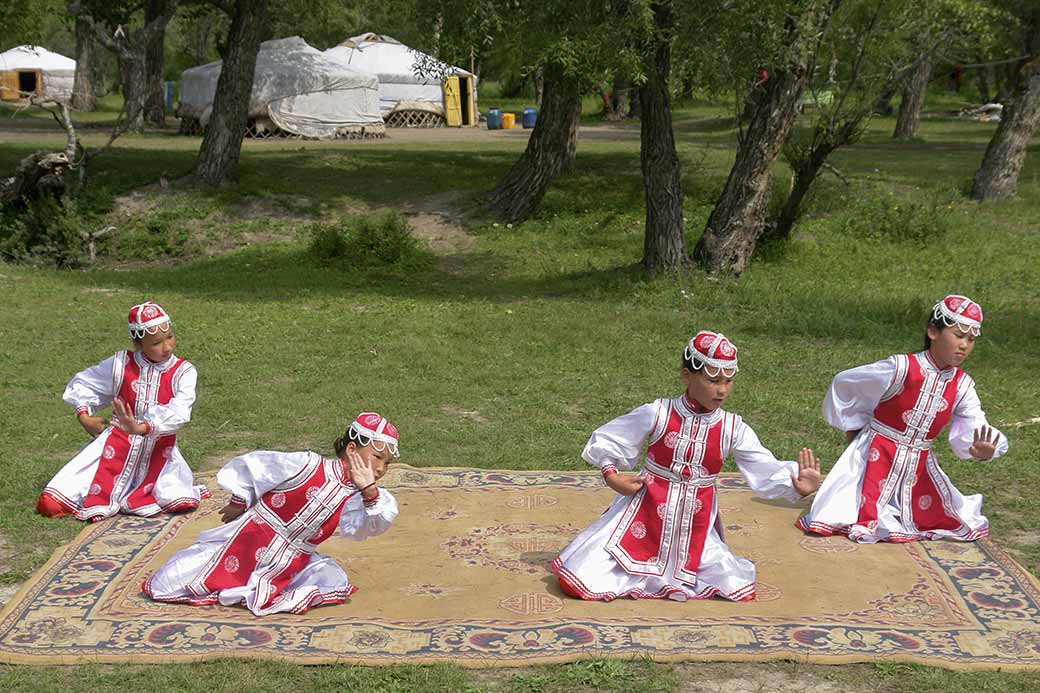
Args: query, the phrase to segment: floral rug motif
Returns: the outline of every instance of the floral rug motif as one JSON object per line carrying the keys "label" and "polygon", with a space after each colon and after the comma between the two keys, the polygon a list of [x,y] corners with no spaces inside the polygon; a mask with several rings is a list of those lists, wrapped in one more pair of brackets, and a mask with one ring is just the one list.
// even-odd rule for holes
{"label": "floral rug motif", "polygon": [[[716,600],[685,602],[620,600],[610,603],[584,602],[564,597],[547,565],[566,544],[606,508],[613,496],[596,473],[417,468],[395,464],[382,484],[397,496],[402,513],[389,533],[358,544],[334,536],[321,547],[345,568],[359,591],[344,604],[316,608],[303,615],[282,614],[257,619],[243,608],[157,604],[140,594],[140,582],[174,552],[190,544],[202,530],[215,526],[226,497],[209,498],[195,513],[147,519],[123,516],[85,527],[76,540],[59,549],[0,614],[0,661],[12,663],[183,661],[228,657],[277,658],[306,663],[342,662],[368,664],[453,662],[474,667],[538,664],[590,657],[649,657],[661,661],[794,659],[824,664],[866,661],[904,661],[961,669],[1040,669],[1040,583],[991,541],[858,545],[840,537],[806,537],[793,526],[803,506],[755,499],[738,475],[721,476],[719,502],[726,540],[737,554],[755,561],[758,570],[757,599],[742,604]],[[210,473],[199,480],[216,488]]]}

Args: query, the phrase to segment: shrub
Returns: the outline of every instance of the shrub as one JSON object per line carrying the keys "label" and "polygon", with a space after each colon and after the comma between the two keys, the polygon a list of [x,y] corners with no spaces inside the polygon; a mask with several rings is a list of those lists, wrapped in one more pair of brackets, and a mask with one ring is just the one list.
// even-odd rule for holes
{"label": "shrub", "polygon": [[925,244],[943,240],[950,227],[950,205],[937,195],[924,199],[907,198],[890,193],[886,194],[865,192],[848,200],[848,205],[838,224],[838,229],[854,237]]}
{"label": "shrub", "polygon": [[5,210],[0,217],[0,255],[5,261],[54,266],[61,268],[75,267],[83,264],[86,248],[84,233],[90,226],[90,214],[84,214],[75,198],[58,199],[51,197],[45,197],[34,201],[22,210]]}
{"label": "shrub", "polygon": [[317,224],[311,227],[309,248],[311,253],[323,262],[342,261],[356,267],[372,266],[395,267],[412,267],[424,264],[428,256],[410,231],[407,221],[399,213],[388,211],[369,215],[362,215],[348,219],[340,225],[330,224]]}

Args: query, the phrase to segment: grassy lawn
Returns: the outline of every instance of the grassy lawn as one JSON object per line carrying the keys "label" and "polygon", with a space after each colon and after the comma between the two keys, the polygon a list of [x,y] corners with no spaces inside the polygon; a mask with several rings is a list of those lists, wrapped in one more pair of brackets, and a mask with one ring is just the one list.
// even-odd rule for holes
{"label": "grassy lawn", "polygon": [[[0,405],[5,425],[0,428],[0,585],[23,581],[82,526],[38,517],[32,507],[42,486],[87,440],[59,395],[72,374],[124,346],[127,307],[148,298],[165,305],[177,323],[178,353],[196,364],[201,378],[193,422],[179,436],[183,453],[196,469],[214,468],[238,451],[261,448],[331,450],[331,444],[358,410],[378,409],[402,430],[402,460],[412,465],[528,469],[580,469],[580,450],[593,427],[644,402],[680,391],[677,367],[682,344],[699,327],[724,331],[741,349],[742,370],[727,408],[742,414],[777,456],[792,458],[797,447],[812,445],[829,467],[841,452],[843,436],[824,425],[819,406],[830,378],[841,369],[919,347],[927,310],[939,296],[960,291],[981,302],[986,312],[985,331],[967,365],[991,421],[1010,435],[1011,454],[990,464],[957,461],[942,440],[937,449],[946,471],[964,493],[983,492],[994,540],[1040,574],[1040,424],[1017,425],[1040,415],[1040,150],[1033,146],[1014,202],[978,206],[962,197],[995,125],[931,117],[913,142],[891,141],[892,119],[876,120],[862,143],[833,157],[851,185],[825,177],[791,243],[764,250],[740,280],[711,278],[699,271],[648,282],[637,270],[644,237],[638,124],[583,129],[575,169],[553,185],[537,218],[511,229],[470,214],[468,243],[410,272],[321,263],[305,250],[309,225],[380,207],[402,208],[446,196],[468,209],[523,150],[523,139],[482,137],[442,145],[394,139],[367,143],[270,140],[245,143],[238,187],[202,192],[179,180],[191,171],[199,139],[160,134],[126,137],[92,165],[91,184],[104,220],[119,227],[105,263],[88,271],[61,271],[0,264]],[[705,681],[705,667],[603,662],[486,673],[450,667],[346,668],[228,661],[178,666],[0,667],[0,688],[31,690],[166,688],[441,690],[496,688],[521,690],[674,689]],[[1040,675],[963,674],[903,665],[830,667],[779,665],[710,665],[716,680],[765,675],[833,683],[833,690],[1040,690]],[[695,244],[733,158],[734,138],[728,109],[698,104],[677,112],[676,137],[683,164],[688,243]],[[0,170],[9,171],[28,152],[61,144],[61,133],[9,131],[0,123]]]}

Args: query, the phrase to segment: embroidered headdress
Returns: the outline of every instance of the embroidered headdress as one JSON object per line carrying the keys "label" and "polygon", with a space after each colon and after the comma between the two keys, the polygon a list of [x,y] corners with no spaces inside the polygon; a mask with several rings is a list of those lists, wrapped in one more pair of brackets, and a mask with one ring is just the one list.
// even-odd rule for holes
{"label": "embroidered headdress", "polygon": [[962,333],[971,333],[976,337],[980,335],[983,316],[981,306],[965,296],[957,295],[949,295],[936,303],[933,309],[933,319],[936,323],[940,321],[947,326],[956,325]]}
{"label": "embroidered headdress", "polygon": [[372,412],[362,412],[348,429],[348,440],[358,443],[360,438],[368,439],[373,448],[380,452],[388,448],[394,459],[399,457],[398,441],[399,437],[396,427],[380,414]]}
{"label": "embroidered headdress", "polygon": [[684,359],[696,370],[705,369],[705,373],[711,377],[716,377],[720,372],[727,377],[732,377],[738,370],[737,348],[723,334],[706,331],[699,331],[688,343],[684,351]]}
{"label": "embroidered headdress", "polygon": [[154,302],[150,301],[131,307],[128,317],[128,329],[130,338],[136,340],[143,339],[146,334],[153,335],[160,331],[165,332],[169,331],[172,321],[163,308]]}

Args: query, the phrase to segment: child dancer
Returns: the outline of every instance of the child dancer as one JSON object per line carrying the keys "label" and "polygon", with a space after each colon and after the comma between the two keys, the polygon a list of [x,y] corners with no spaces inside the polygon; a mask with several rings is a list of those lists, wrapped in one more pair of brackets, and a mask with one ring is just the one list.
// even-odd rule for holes
{"label": "child dancer", "polygon": [[336,458],[326,459],[313,452],[288,453],[257,451],[232,459],[217,473],[218,484],[233,494],[230,504],[221,511],[225,525],[202,532],[194,545],[175,554],[141,586],[145,594],[157,601],[198,605],[243,603],[256,616],[282,612],[303,613],[315,605],[342,603],[357,590],[333,559],[317,552],[317,546],[336,532],[358,541],[385,532],[398,514],[397,503],[391,494],[375,485],[384,474],[391,457],[399,457],[397,429],[377,413],[362,413],[335,443]]}
{"label": "child dancer", "polygon": [[[701,330],[687,345],[683,355],[681,376],[686,389],[681,396],[644,405],[596,429],[583,451],[584,459],[602,470],[606,484],[620,494],[605,513],[577,537],[551,565],[565,593],[578,599],[610,601],[619,597],[685,600],[719,596],[739,602],[755,598],[755,567],[750,561],[733,555],[723,540],[715,482],[726,457],[731,455],[752,489],[759,497],[796,500],[815,491],[820,481],[819,465],[809,448],[800,450],[798,463],[777,461],[740,417],[720,408],[730,393],[738,365],[736,348],[723,335]],[[618,474],[618,470],[633,468],[646,441],[645,462],[638,476]]]}
{"label": "child dancer", "polygon": [[960,459],[990,460],[1004,454],[1008,448],[1007,437],[988,424],[972,379],[959,367],[972,351],[983,320],[981,306],[964,296],[951,295],[936,303],[926,329],[924,350],[915,354],[891,356],[878,362],[844,371],[835,376],[822,407],[828,424],[845,432],[850,444],[829,473],[809,512],[797,522],[800,529],[822,535],[845,534],[859,543],[898,542],[943,538],[971,541],[988,535],[988,521],[981,513],[982,495],[963,496],[940,468],[931,450],[933,441],[950,422],[949,444]]}
{"label": "child dancer", "polygon": [[[209,495],[204,486],[193,486],[193,475],[177,447],[176,432],[191,419],[197,376],[194,366],[173,354],[176,341],[171,319],[159,305],[148,301],[129,310],[128,328],[135,350],[121,352],[77,374],[67,386],[62,399],[75,409],[80,423],[95,439],[59,471],[38,498],[37,509],[40,514],[51,518],[73,513],[79,520],[98,521],[121,512],[141,516],[191,510],[198,506],[200,499]],[[113,411],[111,425],[95,413],[111,404]]]}

